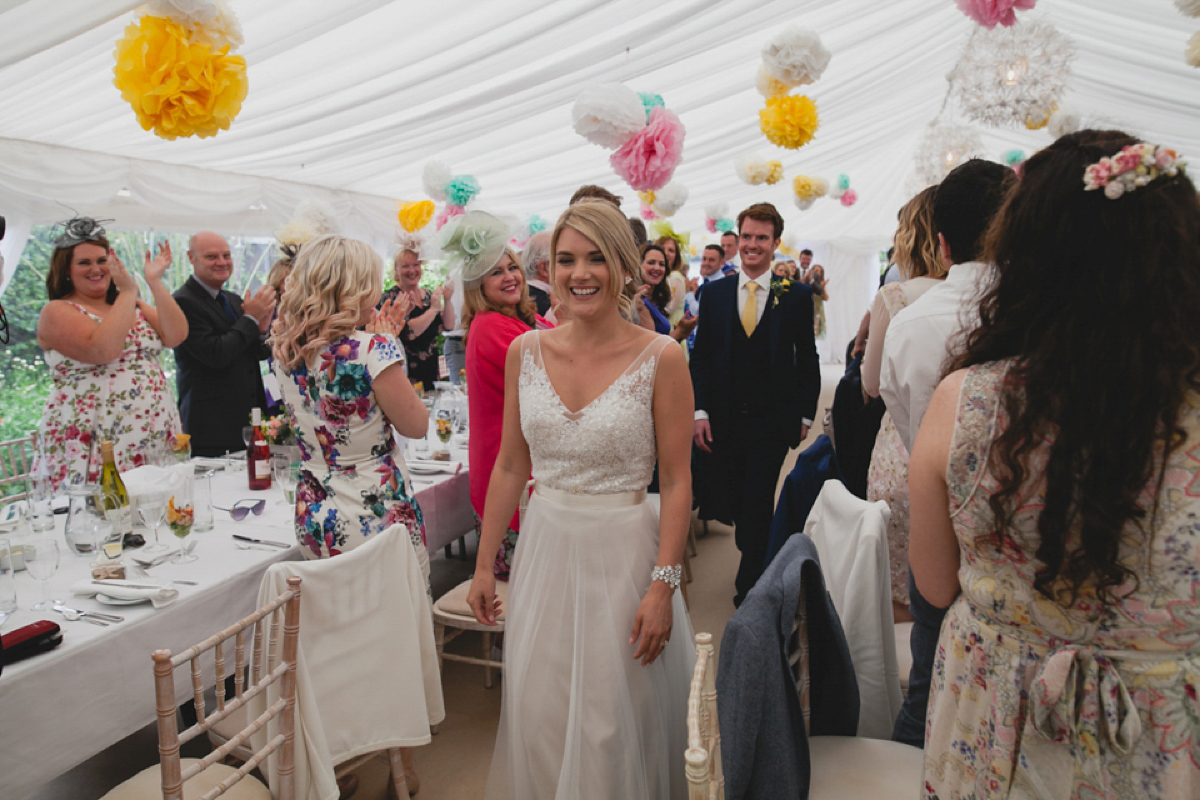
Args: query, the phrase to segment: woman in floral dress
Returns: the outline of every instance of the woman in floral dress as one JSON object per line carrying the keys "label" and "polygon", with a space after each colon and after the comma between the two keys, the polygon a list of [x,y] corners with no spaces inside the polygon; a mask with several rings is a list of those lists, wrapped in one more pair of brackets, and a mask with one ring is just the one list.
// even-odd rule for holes
{"label": "woman in floral dress", "polygon": [[365,243],[327,234],[305,244],[296,258],[273,330],[274,371],[293,422],[303,461],[296,496],[296,534],[307,558],[331,557],[352,549],[395,523],[405,524],[415,546],[424,548],[425,530],[421,512],[401,470],[402,456],[393,439],[392,427],[411,439],[426,434],[428,414],[403,373],[404,351],[395,336],[403,320],[390,302],[373,311],[381,293],[382,261]]}
{"label": "woman in floral dress", "polygon": [[56,491],[65,483],[99,481],[99,439],[112,440],[118,469],[127,469],[144,463],[149,444],[162,445],[181,428],[177,407],[158,359],[164,346],[175,347],[187,337],[187,321],[162,279],[171,262],[170,244],[160,243],[157,256],[145,253],[144,277],[154,300],[154,306],[139,300],[136,282],[109,246],[104,229],[93,219],[80,217],[70,220],[55,245],[46,282],[49,301],[39,316],[37,338],[53,377],[53,388],[46,402],[41,429],[42,451],[34,468],[46,467]]}
{"label": "woman in floral dress", "polygon": [[997,798],[1200,798],[1200,346],[1200,201],[1172,151],[1111,131],[1087,130],[1065,136],[1026,162],[1022,177],[993,221],[984,249],[999,278],[980,303],[980,322],[928,407],[910,458],[911,567],[922,597],[947,610],[933,670],[925,736],[924,797],[945,800]]}

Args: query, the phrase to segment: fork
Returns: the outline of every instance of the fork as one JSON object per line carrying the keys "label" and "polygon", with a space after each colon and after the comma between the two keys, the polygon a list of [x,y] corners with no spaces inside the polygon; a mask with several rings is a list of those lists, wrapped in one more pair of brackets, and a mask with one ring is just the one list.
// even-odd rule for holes
{"label": "fork", "polygon": [[248,550],[253,549],[266,550],[272,552],[281,552],[279,549],[269,546],[246,543],[236,540],[233,541],[239,550]]}

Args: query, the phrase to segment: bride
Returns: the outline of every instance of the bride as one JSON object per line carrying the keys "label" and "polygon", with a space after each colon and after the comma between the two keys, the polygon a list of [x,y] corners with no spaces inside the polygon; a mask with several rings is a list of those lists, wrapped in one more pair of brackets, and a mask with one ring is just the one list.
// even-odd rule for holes
{"label": "bride", "polygon": [[[638,286],[640,261],[626,219],[609,203],[584,201],[571,206],[558,221],[552,237],[551,283],[572,321],[556,329],[522,334],[508,350],[502,443],[486,499],[482,535],[469,601],[479,622],[494,625],[498,610],[492,564],[532,467],[535,484],[515,553],[507,607],[502,712],[487,798],[619,798],[623,800],[685,798],[686,700],[695,656],[690,623],[677,588],[690,511],[690,464],[693,394],[682,350],[672,340],[625,321],[634,287]],[[646,489],[658,460],[661,515],[647,501]]]}

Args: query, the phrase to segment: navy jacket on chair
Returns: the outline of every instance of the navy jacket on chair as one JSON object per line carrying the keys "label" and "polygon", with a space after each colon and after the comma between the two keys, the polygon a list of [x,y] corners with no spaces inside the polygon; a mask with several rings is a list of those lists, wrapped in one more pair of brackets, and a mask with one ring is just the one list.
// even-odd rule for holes
{"label": "navy jacket on chair", "polygon": [[798,455],[794,468],[785,479],[772,521],[767,556],[764,568],[773,560],[791,536],[803,530],[810,512],[826,481],[841,478],[838,459],[832,441],[823,433],[811,445]]}
{"label": "navy jacket on chair", "polygon": [[[760,800],[807,797],[810,773],[808,735],[855,735],[860,710],[857,684],[844,633],[824,584],[815,544],[805,535],[791,537],[724,629],[717,678],[717,705],[727,800]],[[802,593],[806,604],[809,649],[810,709],[810,734],[806,734],[797,685],[788,662],[790,640],[796,625],[796,612]]]}

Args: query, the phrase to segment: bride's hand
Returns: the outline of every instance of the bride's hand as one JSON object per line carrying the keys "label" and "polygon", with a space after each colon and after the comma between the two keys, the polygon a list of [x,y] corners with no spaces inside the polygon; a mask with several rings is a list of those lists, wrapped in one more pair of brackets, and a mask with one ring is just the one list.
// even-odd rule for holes
{"label": "bride's hand", "polygon": [[468,594],[467,601],[477,621],[482,624],[493,626],[497,624],[496,617],[501,610],[500,601],[495,592],[495,577],[490,573],[478,573],[474,575]]}
{"label": "bride's hand", "polygon": [[633,658],[642,662],[642,666],[649,666],[661,655],[671,635],[673,620],[672,613],[672,598],[673,590],[665,582],[656,580],[651,585],[638,607],[630,641],[631,646],[636,642],[637,646]]}

